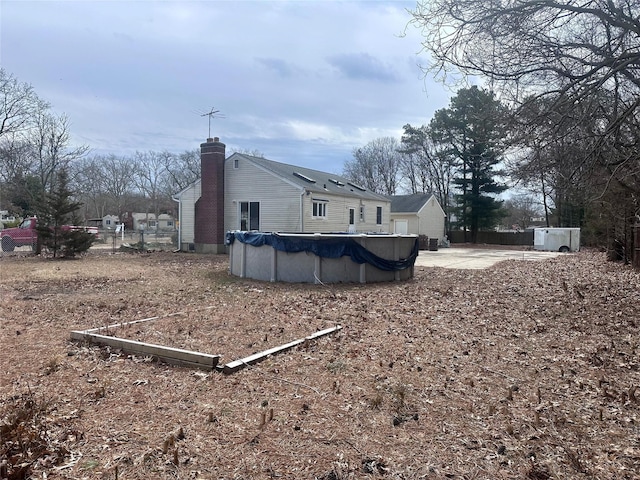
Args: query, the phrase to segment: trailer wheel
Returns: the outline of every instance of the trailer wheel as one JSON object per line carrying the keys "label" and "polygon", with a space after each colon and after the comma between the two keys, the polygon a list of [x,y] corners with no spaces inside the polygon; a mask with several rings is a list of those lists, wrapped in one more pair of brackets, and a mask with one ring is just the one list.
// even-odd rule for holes
{"label": "trailer wheel", "polygon": [[1,244],[2,251],[6,252],[10,252],[14,251],[15,247],[15,245],[12,238],[8,236],[4,236],[6,237],[2,237]]}
{"label": "trailer wheel", "polygon": [[566,253],[570,251],[570,248],[567,246],[562,246],[559,248],[559,252],[564,253]]}

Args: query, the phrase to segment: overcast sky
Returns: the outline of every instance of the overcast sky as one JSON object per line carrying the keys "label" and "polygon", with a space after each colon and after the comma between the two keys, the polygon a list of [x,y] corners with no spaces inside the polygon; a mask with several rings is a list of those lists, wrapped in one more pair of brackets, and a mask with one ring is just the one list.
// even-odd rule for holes
{"label": "overcast sky", "polygon": [[104,0],[63,1],[0,0],[0,65],[20,81],[30,83],[40,97],[50,103],[54,112],[68,115],[74,143],[90,145],[93,153],[131,154],[136,151],[165,150],[180,152],[197,148],[209,136],[209,119],[200,115],[214,109],[225,117],[211,120],[211,136],[219,136],[229,150],[258,150],[270,159],[341,174],[344,161],[352,158],[351,151],[377,137],[390,136],[400,139],[403,124],[421,125],[428,122],[436,110],[447,106],[452,92],[423,75],[419,66],[428,60],[420,52],[421,37],[415,28],[407,28],[410,17],[406,10],[415,7],[415,1],[339,1],[323,0],[293,1],[227,1],[215,0],[169,1],[148,0],[130,1]]}

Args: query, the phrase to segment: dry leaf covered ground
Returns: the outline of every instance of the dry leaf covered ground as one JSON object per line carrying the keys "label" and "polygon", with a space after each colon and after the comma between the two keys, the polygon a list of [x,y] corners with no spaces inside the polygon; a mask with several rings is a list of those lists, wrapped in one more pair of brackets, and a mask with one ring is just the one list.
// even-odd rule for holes
{"label": "dry leaf covered ground", "polygon": [[[0,257],[0,478],[143,479],[324,479],[378,478],[401,479],[581,479],[625,479],[640,478],[640,274],[626,266],[606,262],[603,253],[583,252],[541,262],[506,261],[482,271],[417,268],[414,280],[398,283],[323,286],[262,283],[228,276],[226,257],[161,253],[148,255],[95,253],[76,261],[60,261],[18,256]],[[131,338],[222,355],[223,363],[339,323],[343,330],[229,376],[165,365],[100,347],[70,342],[69,331],[181,312],[127,333]]]}

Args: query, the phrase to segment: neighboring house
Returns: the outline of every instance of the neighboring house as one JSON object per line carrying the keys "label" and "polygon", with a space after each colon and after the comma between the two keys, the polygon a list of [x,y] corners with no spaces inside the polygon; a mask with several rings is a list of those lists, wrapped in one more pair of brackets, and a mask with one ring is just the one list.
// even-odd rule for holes
{"label": "neighboring house", "polygon": [[119,217],[115,215],[107,215],[101,218],[101,228],[115,230],[117,226],[121,223]]}
{"label": "neighboring house", "polygon": [[6,210],[2,210],[1,212],[0,210],[0,229],[3,229],[5,224],[7,223],[11,223],[16,222],[16,217],[8,214],[10,213]]}
{"label": "neighboring house", "polygon": [[435,196],[432,194],[413,194],[409,195],[390,196],[391,202],[391,226],[390,231],[399,234],[415,234],[427,236],[430,238],[438,238],[438,242],[441,243],[445,235],[445,221],[446,215]]}
{"label": "neighboring house", "polygon": [[7,210],[3,210],[1,211],[0,212],[0,222],[7,223],[17,222],[16,221],[16,217],[13,215],[9,215],[9,213]]}
{"label": "neighboring house", "polygon": [[[203,173],[202,178],[172,197],[179,203],[179,248],[186,250],[206,251],[199,249],[198,244],[217,245],[208,251],[221,252],[219,240],[198,241],[198,222],[198,208],[205,224],[216,223],[212,205],[216,204],[223,216],[217,230],[255,230],[265,232],[300,232],[305,233],[350,232],[388,232],[391,203],[388,198],[370,191],[340,176],[328,173],[234,152],[229,158],[224,159],[224,145],[215,138],[202,145]],[[224,181],[222,185],[216,183],[218,174],[223,174]],[[205,155],[210,155],[216,159],[212,161]]]}
{"label": "neighboring house", "polygon": [[175,231],[176,227],[174,218],[168,214],[159,214],[158,217],[153,213],[128,212],[123,215],[123,222],[125,225],[127,230],[132,230],[137,231],[142,230],[147,231],[160,232]]}
{"label": "neighboring house", "polygon": [[156,228],[161,231],[176,231],[176,224],[175,220],[173,216],[168,214],[159,214],[157,220]]}

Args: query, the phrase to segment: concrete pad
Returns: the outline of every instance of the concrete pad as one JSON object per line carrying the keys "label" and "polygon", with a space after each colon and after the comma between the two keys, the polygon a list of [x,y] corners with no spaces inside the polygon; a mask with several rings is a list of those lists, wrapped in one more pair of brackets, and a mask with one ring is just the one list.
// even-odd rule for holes
{"label": "concrete pad", "polygon": [[437,251],[430,251],[426,250],[420,251],[415,263],[416,267],[436,267],[458,269],[484,269],[489,267],[500,261],[509,260],[539,261],[544,260],[562,255],[572,255],[564,253],[528,250],[473,248],[463,248],[452,247],[448,248],[441,248]]}

